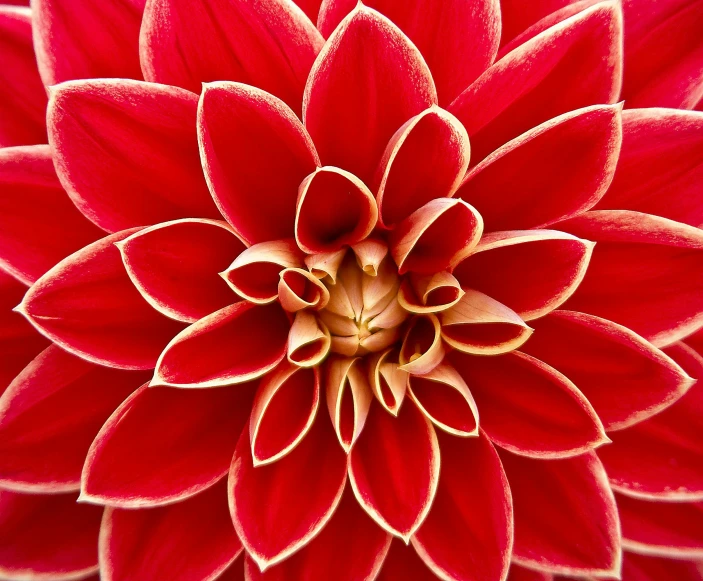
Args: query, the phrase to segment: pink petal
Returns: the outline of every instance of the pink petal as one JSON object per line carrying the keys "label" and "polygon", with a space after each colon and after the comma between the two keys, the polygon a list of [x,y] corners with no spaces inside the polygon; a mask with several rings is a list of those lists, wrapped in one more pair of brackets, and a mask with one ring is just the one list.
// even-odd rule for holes
{"label": "pink petal", "polygon": [[530,323],[536,329],[531,339],[522,347],[523,351],[547,363],[566,375],[581,390],[592,405],[608,431],[625,428],[654,415],[680,398],[694,382],[671,358],[625,327],[597,317],[570,311],[554,311],[547,316]]}
{"label": "pink petal", "polygon": [[128,80],[75,81],[52,88],[48,114],[49,140],[53,148],[59,178],[74,202],[85,215],[103,229],[113,231],[176,219],[197,217],[216,218],[220,217],[210,196],[202,173],[195,135],[197,96],[181,89]]}
{"label": "pink petal", "polygon": [[432,314],[414,316],[407,327],[401,347],[399,356],[400,370],[419,375],[426,374],[442,362],[445,352],[442,340],[440,323],[436,316]]}
{"label": "pink petal", "polygon": [[10,385],[0,400],[0,483],[4,487],[21,491],[54,493],[79,489],[81,472],[86,454],[95,436],[117,406],[148,378],[148,373],[122,371],[96,365],[78,358],[53,345],[45,350],[24,369]]}
{"label": "pink petal", "polygon": [[91,447],[83,470],[81,499],[123,508],[138,508],[179,502],[211,486],[226,474],[238,439],[249,418],[254,386],[241,386],[211,390],[179,390],[167,387],[151,387],[144,385],[128,398],[113,414],[100,431]]}
{"label": "pink petal", "polygon": [[496,150],[468,173],[456,195],[474,206],[482,216],[486,231],[534,228],[542,228],[559,220],[577,215],[590,208],[603,196],[613,177],[621,144],[621,105],[608,106],[595,106],[565,114],[538,126]]}
{"label": "pink petal", "polygon": [[259,87],[281,99],[299,113],[305,82],[313,62],[323,43],[322,37],[302,11],[291,2],[280,0],[213,2],[194,4],[188,0],[154,0],[149,2],[143,20],[140,42],[142,69],[147,80],[183,87],[198,93],[203,82],[225,80],[236,81]]}
{"label": "pink petal", "polygon": [[160,353],[171,338],[181,329],[182,325],[165,317],[149,306],[132,284],[124,268],[119,251],[114,244],[137,232],[133,229],[113,234],[89,245],[63,260],[41,277],[29,290],[17,308],[39,332],[70,352],[95,363],[123,369],[152,369]]}
{"label": "pink petal", "polygon": [[616,322],[634,331],[658,346],[670,344],[691,333],[703,324],[703,271],[700,266],[703,255],[703,231],[669,220],[636,212],[609,210],[588,213],[555,226],[574,234],[597,242],[586,275],[578,289],[565,305],[568,309],[591,314]]}
{"label": "pink petal", "polygon": [[530,129],[558,115],[580,108],[601,103],[614,103],[618,97],[621,83],[622,52],[622,17],[620,3],[608,1],[597,4],[548,29],[515,49],[487,70],[449,106],[449,110],[466,126],[471,142],[473,163],[479,162],[500,146]]}
{"label": "pink petal", "polygon": [[313,274],[306,269],[290,268],[281,271],[278,287],[278,296],[281,306],[287,311],[293,313],[303,309],[311,309],[318,310],[323,309],[328,302],[330,295],[326,286]]}
{"label": "pink petal", "polygon": [[0,536],[3,540],[0,550],[0,576],[11,579],[50,579],[54,581],[70,581],[87,577],[98,570],[97,540],[103,509],[99,507],[76,503],[75,494],[55,494],[49,495],[23,494],[2,490],[0,494]]}
{"label": "pink petal", "polygon": [[293,237],[298,186],[320,163],[312,141],[293,111],[279,99],[259,89],[236,83],[220,82],[205,85],[198,109],[198,135],[205,172],[213,197],[223,214],[243,239],[250,244]]}
{"label": "pink petal", "polygon": [[569,379],[535,358],[516,352],[494,357],[471,357],[455,351],[447,355],[447,362],[455,367],[470,388],[479,409],[481,427],[493,442],[514,453],[541,459],[570,457],[590,450],[608,441],[599,418],[587,400]]}
{"label": "pink petal", "polygon": [[400,304],[406,311],[414,313],[434,313],[447,311],[459,303],[465,293],[456,278],[447,271],[441,271],[430,275],[411,275],[402,281],[397,297]]}
{"label": "pink petal", "polygon": [[635,554],[625,551],[623,562],[623,579],[630,581],[701,581],[701,566],[699,562],[682,561]]}
{"label": "pink petal", "polygon": [[305,91],[303,107],[303,120],[318,149],[323,164],[337,166],[353,173],[365,183],[370,185],[375,170],[391,137],[408,120],[436,102],[436,93],[431,75],[421,55],[404,34],[391,22],[376,12],[359,3],[326,43],[310,73]]}
{"label": "pink petal", "polygon": [[361,505],[379,526],[407,542],[420,526],[430,510],[439,479],[440,455],[438,440],[433,427],[413,403],[407,402],[401,409],[397,417],[390,416],[378,403],[372,402],[363,432],[352,449],[349,458],[349,479],[355,494]]}
{"label": "pink petal", "polygon": [[436,581],[437,577],[420,558],[412,546],[406,546],[401,540],[396,538],[392,543],[376,581],[396,581],[400,580],[409,581]]}
{"label": "pink petal", "polygon": [[510,567],[507,579],[507,581],[553,581],[553,577],[551,574],[545,573],[519,566],[513,563]]}
{"label": "pink petal", "polygon": [[187,388],[198,388],[241,383],[260,377],[275,367],[285,356],[289,323],[284,311],[276,304],[259,306],[243,301],[224,308],[202,319],[185,329],[172,340],[160,356],[155,369],[155,383]]}
{"label": "pink petal", "polygon": [[593,247],[592,243],[561,232],[545,230],[541,231],[513,231],[492,233],[484,236],[472,255],[458,265],[453,273],[463,287],[471,288],[487,295],[513,310],[525,321],[541,317],[559,306],[572,295],[586,274]]}
{"label": "pink petal", "polygon": [[313,367],[321,363],[327,356],[331,347],[331,335],[324,323],[307,310],[297,312],[289,333],[287,345],[287,358],[289,362],[302,367]]}
{"label": "pink petal", "polygon": [[163,314],[178,321],[191,323],[239,300],[219,274],[246,248],[225,222],[200,219],[189,219],[160,224],[139,231],[118,244],[126,270],[133,283],[150,305]]}
{"label": "pink petal", "polygon": [[105,581],[125,581],[130,580],[151,581],[191,581],[195,579],[213,580],[232,563],[242,550],[242,545],[237,537],[228,513],[226,484],[223,480],[200,494],[188,499],[169,506],[131,510],[108,507],[102,520],[100,546],[101,575]]}
{"label": "pink petal", "polygon": [[574,0],[534,0],[530,2],[525,2],[522,0],[500,0],[501,10],[502,26],[501,45],[505,45],[509,41],[545,17],[558,10],[574,2]]}
{"label": "pink petal", "polygon": [[330,520],[341,499],[346,481],[346,457],[339,447],[327,416],[320,411],[309,433],[289,454],[272,464],[254,467],[248,431],[242,434],[232,461],[229,476],[229,492],[230,510],[236,530],[248,554],[261,569],[266,569],[298,551],[316,537]]}
{"label": "pink petal", "polygon": [[569,575],[618,577],[621,559],[620,528],[615,500],[608,484],[606,473],[596,455],[592,453],[567,459],[547,461],[531,459],[503,452],[500,455],[512,491],[515,526],[514,562],[547,571]]}

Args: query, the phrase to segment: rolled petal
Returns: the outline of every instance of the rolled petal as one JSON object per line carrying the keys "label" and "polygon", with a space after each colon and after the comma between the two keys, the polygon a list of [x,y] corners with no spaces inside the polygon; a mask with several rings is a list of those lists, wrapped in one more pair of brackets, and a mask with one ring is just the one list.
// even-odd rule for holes
{"label": "rolled petal", "polygon": [[90,445],[101,427],[123,400],[148,379],[148,373],[122,371],[95,365],[68,353],[53,345],[45,350],[24,369],[11,384],[0,399],[0,486],[19,491],[49,493],[79,490],[81,470]]}
{"label": "rolled petal", "polygon": [[178,390],[167,387],[152,387],[144,385],[128,398],[113,414],[100,431],[91,447],[83,470],[81,499],[123,508],[138,508],[179,502],[211,486],[226,474],[238,439],[249,418],[254,386],[241,386],[215,390]]}
{"label": "rolled petal", "polygon": [[448,272],[441,271],[431,275],[411,275],[403,280],[398,295],[398,301],[405,310],[415,313],[434,313],[444,311],[453,307],[460,301],[464,294],[458,280]]}
{"label": "rolled petal", "polygon": [[342,447],[347,454],[360,435],[365,423],[373,397],[368,381],[363,372],[361,360],[357,358],[345,358],[335,357],[328,362],[326,368],[326,393],[328,409],[338,438]]}
{"label": "rolled petal", "polygon": [[565,306],[569,309],[595,315],[618,323],[634,331],[658,346],[671,344],[698,329],[703,322],[703,271],[699,267],[703,258],[703,231],[669,220],[636,212],[609,210],[588,213],[556,226],[574,234],[597,242],[586,274],[581,284]]}
{"label": "rolled petal", "polygon": [[11,579],[50,579],[54,581],[69,581],[85,578],[98,571],[97,543],[103,509],[99,507],[76,503],[75,494],[56,494],[48,495],[24,494],[3,490],[0,493],[0,536],[3,540],[0,550],[0,576]]}
{"label": "rolled petal", "polygon": [[394,361],[398,354],[391,348],[370,359],[369,364],[369,384],[378,402],[392,415],[397,416],[406,394],[409,373],[399,369],[399,363]]}
{"label": "rolled petal", "polygon": [[272,464],[254,467],[252,458],[248,432],[243,432],[233,458],[229,475],[229,496],[230,510],[236,531],[248,554],[262,570],[281,561],[307,545],[328,523],[339,504],[346,482],[346,457],[338,445],[331,425],[324,413],[319,411],[308,435],[289,454]]}
{"label": "rolled petal", "polygon": [[123,265],[118,248],[114,245],[138,231],[133,229],[113,234],[91,244],[66,258],[46,273],[30,288],[17,308],[38,331],[66,350],[92,362],[122,369],[152,369],[160,353],[171,338],[182,329],[182,325],[161,315],[146,302],[131,282]]}
{"label": "rolled petal", "polygon": [[518,352],[495,357],[471,357],[454,350],[447,357],[447,362],[457,370],[471,390],[481,414],[481,427],[493,442],[514,453],[539,459],[563,458],[581,454],[608,441],[599,418],[585,397],[569,379],[535,358]]}
{"label": "rolled petal", "polygon": [[255,395],[249,426],[253,462],[254,466],[275,462],[293,450],[310,430],[318,409],[320,397],[320,376],[318,368],[306,369],[284,362],[274,371],[263,378]]}
{"label": "rolled petal", "polygon": [[619,2],[608,0],[587,8],[581,12],[551,27],[513,50],[487,70],[447,108],[466,126],[471,142],[473,164],[477,163],[499,147],[530,129],[558,115],[595,104],[616,102],[620,91],[622,70],[622,12]]}
{"label": "rolled petal", "polygon": [[635,581],[698,581],[701,577],[700,562],[682,561],[641,555],[626,551],[624,553],[622,574],[624,579]]}
{"label": "rolled petal", "polygon": [[507,581],[553,581],[553,577],[551,574],[542,572],[517,565],[512,562],[508,574]]}
{"label": "rolled petal", "polygon": [[329,300],[329,292],[326,287],[315,275],[304,269],[286,269],[280,273],[280,278],[278,288],[278,297],[281,305],[287,312],[295,312],[309,308],[316,310],[322,310]]}
{"label": "rolled petal", "polygon": [[481,216],[472,206],[460,199],[440,198],[430,201],[403,220],[391,234],[389,240],[391,254],[397,265],[400,274],[410,271],[420,274],[433,274],[442,270],[453,268],[466,257],[479,242],[483,229],[483,222]]}
{"label": "rolled petal", "polygon": [[383,226],[390,228],[433,199],[452,195],[459,185],[468,167],[470,147],[467,133],[459,121],[443,109],[433,106],[408,121],[395,133],[386,147],[383,157],[374,177],[373,188],[379,207],[379,220]]}
{"label": "rolled petal", "polygon": [[274,368],[285,357],[289,323],[284,311],[276,304],[260,306],[243,301],[224,308],[202,319],[185,329],[174,338],[165,349],[158,360],[152,385],[156,384],[187,388],[199,388],[242,383],[262,376]]}
{"label": "rolled petal", "polygon": [[593,207],[604,194],[613,179],[622,140],[621,105],[600,105],[564,114],[544,123],[497,149],[468,173],[455,195],[476,208],[484,220],[484,228],[489,231],[542,228],[559,220],[575,216]]}
{"label": "rolled petal", "polygon": [[616,430],[628,427],[656,414],[680,398],[694,382],[675,361],[627,328],[597,317],[571,311],[554,311],[548,315],[531,323],[535,330],[533,337],[522,347],[522,351],[539,359],[565,374],[579,389],[593,406],[607,430]]}
{"label": "rolled petal", "polygon": [[431,74],[420,53],[403,33],[390,20],[359,3],[331,36],[320,53],[310,73],[305,90],[303,109],[304,122],[318,149],[323,164],[345,168],[369,185],[387,144],[395,132],[410,118],[436,103],[436,93]]}
{"label": "rolled petal", "polygon": [[194,497],[169,506],[131,510],[107,507],[102,521],[99,547],[102,578],[106,581],[124,581],[135,579],[142,581],[159,581],[165,579],[176,581],[191,581],[195,579],[214,579],[230,565],[242,551],[242,546],[235,532],[228,512],[226,482],[222,481]]}
{"label": "rolled petal", "polygon": [[504,579],[508,570],[513,542],[513,514],[510,488],[499,458],[493,446],[485,435],[469,439],[457,438],[444,434],[438,434],[442,455],[442,469],[436,496],[430,513],[411,541],[422,559],[440,578],[461,581],[477,581],[487,579]]}
{"label": "rolled petal", "polygon": [[313,367],[321,363],[330,351],[331,343],[330,333],[324,323],[308,311],[298,311],[296,315],[288,337],[287,348],[287,357],[289,362],[301,367]]}
{"label": "rolled petal", "polygon": [[500,456],[509,482],[513,501],[515,534],[513,562],[546,571],[573,576],[590,576],[619,577],[621,563],[620,528],[616,504],[602,465],[593,452],[572,458],[550,461],[536,460],[501,452]]}
{"label": "rolled petal", "polygon": [[401,540],[396,538],[392,542],[389,550],[383,563],[383,566],[376,580],[379,581],[395,581],[399,579],[410,581],[436,581],[437,577],[419,557],[413,546],[404,544]]}
{"label": "rolled petal", "polygon": [[561,232],[546,230],[542,231],[515,231],[491,233],[483,237],[471,256],[458,265],[453,273],[464,288],[471,288],[486,294],[516,312],[523,320],[528,321],[541,317],[558,307],[572,295],[585,276],[593,249],[593,243]]}
{"label": "rolled petal", "polygon": [[332,252],[309,255],[305,257],[305,264],[314,275],[321,279],[328,277],[332,283],[336,283],[337,272],[346,254],[346,247],[342,249]]}
{"label": "rolled petal", "polygon": [[418,315],[411,320],[404,337],[399,356],[400,370],[419,375],[428,373],[442,361],[445,351],[442,341],[440,322],[435,315],[429,314],[427,315]]}
{"label": "rolled petal", "polygon": [[430,510],[437,488],[440,470],[440,453],[438,440],[432,425],[412,402],[407,402],[395,418],[388,414],[375,401],[371,406],[364,430],[351,451],[349,458],[349,473],[350,483],[360,504],[380,527],[401,538],[407,543],[420,526]]}
{"label": "rolled petal", "polygon": [[236,83],[220,82],[205,85],[199,104],[197,126],[202,162],[211,192],[222,213],[243,239],[251,244],[293,237],[298,186],[320,163],[311,139],[294,112],[282,101],[260,89]]}
{"label": "rolled petal", "polygon": [[323,43],[323,39],[312,23],[294,3],[282,0],[211,2],[194,5],[188,0],[149,0],[145,11],[140,38],[140,52],[142,69],[146,80],[183,87],[198,93],[203,82],[230,80],[258,87],[282,100],[299,113],[305,82],[313,62]]}
{"label": "rolled petal", "polygon": [[334,252],[345,245],[352,245],[365,239],[375,227],[378,216],[378,210],[372,194],[363,182],[348,172],[334,167],[324,167],[317,170],[303,181],[299,188],[295,220],[295,237],[300,248],[309,254]]}

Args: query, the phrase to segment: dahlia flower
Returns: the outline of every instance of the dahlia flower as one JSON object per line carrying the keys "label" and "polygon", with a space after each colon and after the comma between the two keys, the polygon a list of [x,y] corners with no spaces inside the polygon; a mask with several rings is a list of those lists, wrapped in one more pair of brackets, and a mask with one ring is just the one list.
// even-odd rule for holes
{"label": "dahlia flower", "polygon": [[0,390],[0,578],[9,580],[202,581],[372,580],[551,581],[562,578],[691,581],[703,579],[703,383],[703,221],[703,112],[703,7],[703,0],[296,0],[33,0],[30,6],[0,4]]}

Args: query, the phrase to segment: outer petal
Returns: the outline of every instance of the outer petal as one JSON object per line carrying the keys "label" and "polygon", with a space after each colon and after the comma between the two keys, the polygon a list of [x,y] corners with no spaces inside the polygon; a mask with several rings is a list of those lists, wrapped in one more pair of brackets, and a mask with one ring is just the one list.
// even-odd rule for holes
{"label": "outer petal", "polygon": [[590,208],[603,196],[613,177],[619,154],[622,135],[621,126],[621,105],[607,106],[600,105],[568,113],[551,120],[531,130],[496,150],[468,173],[456,194],[476,208],[482,217],[487,231],[533,228],[542,228],[558,220],[577,215]]}
{"label": "outer petal", "polygon": [[122,371],[98,366],[78,358],[53,345],[45,350],[18,375],[0,399],[0,485],[21,491],[54,493],[79,489],[81,470],[89,447],[100,428],[118,405],[148,378],[148,373]]}
{"label": "outer petal", "polygon": [[553,577],[552,574],[540,572],[536,570],[522,567],[513,563],[510,567],[507,579],[507,581],[552,581]]}
{"label": "outer petal", "polygon": [[212,390],[178,390],[166,387],[151,387],[144,385],[125,401],[114,413],[100,431],[91,447],[83,470],[81,499],[127,508],[135,508],[179,502],[214,484],[226,474],[238,438],[249,418],[253,393],[251,386],[242,386]]}
{"label": "outer petal", "polygon": [[449,110],[465,125],[471,141],[473,163],[478,162],[501,145],[534,127],[558,115],[583,107],[599,103],[613,103],[618,97],[621,83],[622,51],[622,16],[619,2],[609,0],[591,7],[555,25],[518,47],[487,70],[449,106]]}
{"label": "outer petal", "polygon": [[103,518],[100,535],[100,551],[101,573],[103,581],[125,581],[129,580],[156,581],[167,579],[172,581],[213,580],[231,564],[242,550],[242,546],[235,532],[228,514],[226,484],[224,480],[198,495],[170,506],[132,510],[107,507]]}
{"label": "outer petal", "polygon": [[568,457],[583,453],[608,441],[597,415],[584,396],[568,379],[549,366],[530,356],[517,352],[495,357],[471,357],[454,350],[447,357],[448,362],[453,365],[466,382],[475,398],[480,415],[482,428],[493,442],[517,454],[543,459]]}
{"label": "outer petal", "polygon": [[233,457],[229,475],[229,504],[235,528],[248,554],[262,570],[281,561],[307,545],[325,527],[340,502],[346,481],[345,456],[339,447],[330,423],[324,413],[319,412],[310,432],[296,448],[283,458],[272,464],[254,468],[248,432],[242,434]]}
{"label": "outer petal", "polygon": [[137,230],[125,230],[97,241],[66,258],[41,277],[30,289],[17,309],[43,334],[68,351],[95,363],[125,369],[149,369],[153,367],[159,354],[169,340],[183,327],[158,313],[146,302],[132,284],[123,266],[119,251],[114,245],[132,234]]}
{"label": "outer petal", "polygon": [[597,242],[585,279],[565,306],[570,309],[596,315],[623,325],[659,346],[672,343],[694,331],[703,324],[703,271],[700,266],[703,255],[703,234],[700,230],[665,219],[635,212],[606,210],[589,213],[557,225],[556,227]]}
{"label": "outer petal", "polygon": [[141,31],[141,58],[142,68],[146,80],[180,86],[199,93],[202,82],[225,80],[237,81],[258,87],[278,97],[299,113],[304,84],[313,62],[323,43],[322,37],[302,11],[292,2],[280,0],[214,2],[210,1],[194,4],[188,0],[148,0]]}
{"label": "outer petal", "polygon": [[509,565],[513,542],[513,524],[512,503],[509,485],[498,456],[493,446],[484,434],[468,439],[438,434],[442,457],[442,469],[436,496],[429,514],[413,539],[413,545],[427,565],[442,579],[461,581],[477,581],[487,579],[505,579]]}
{"label": "outer petal", "polygon": [[431,75],[422,57],[406,36],[390,21],[359,3],[330,38],[318,57],[308,79],[303,102],[303,119],[318,149],[323,164],[337,166],[350,171],[369,185],[386,145],[397,129],[412,117],[436,102],[436,92]]}
{"label": "outer petal", "polygon": [[0,575],[5,578],[44,581],[71,581],[88,577],[98,569],[97,541],[103,507],[76,504],[75,494],[48,495],[22,494],[2,490],[0,494],[0,536],[3,540],[0,550]]}
{"label": "outer petal", "polygon": [[501,458],[511,488],[514,506],[515,526],[514,562],[552,572],[573,575],[619,576],[621,560],[620,539],[620,527],[615,501],[602,465],[593,452],[572,458],[546,462],[522,457],[503,452]]}
{"label": "outer petal", "polygon": [[701,581],[701,566],[699,562],[682,561],[635,554],[631,552],[625,552],[623,562],[623,579],[630,581]]}
{"label": "outer petal", "polygon": [[314,25],[316,23],[321,3],[322,0],[295,0],[295,2],[305,13]]}
{"label": "outer petal", "polygon": [[198,109],[198,136],[203,165],[212,195],[223,214],[243,239],[252,244],[293,237],[297,195],[300,182],[320,164],[312,141],[293,111],[279,99],[257,88],[236,83],[220,82],[205,85]]}
{"label": "outer petal", "polygon": [[181,89],[134,81],[116,79],[112,80],[76,81],[52,88],[47,121],[59,179],[77,206],[88,218],[108,232],[180,218],[219,217],[203,178],[195,137],[197,96]]}
{"label": "outer petal", "polygon": [[412,546],[406,546],[401,540],[396,538],[392,543],[389,551],[383,563],[383,566],[376,580],[379,581],[396,581],[400,579],[408,581],[436,581],[437,577],[420,558]]}
{"label": "outer petal", "polygon": [[501,9],[502,25],[501,45],[505,45],[509,41],[545,17],[556,11],[561,9],[569,4],[574,2],[574,0],[537,0],[527,3],[521,0],[500,0]]}

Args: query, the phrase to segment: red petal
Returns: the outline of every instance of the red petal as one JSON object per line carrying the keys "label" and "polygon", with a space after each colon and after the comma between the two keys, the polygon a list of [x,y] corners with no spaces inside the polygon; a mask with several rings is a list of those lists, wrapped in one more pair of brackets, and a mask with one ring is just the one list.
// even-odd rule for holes
{"label": "red petal", "polygon": [[510,567],[507,579],[507,581],[553,581],[553,577],[551,574],[545,573],[519,566],[513,563]]}
{"label": "red petal", "polygon": [[294,450],[273,464],[253,467],[248,431],[244,432],[239,441],[229,472],[229,493],[230,509],[236,530],[248,554],[262,570],[281,561],[306,545],[325,527],[340,502],[346,481],[345,455],[340,449],[326,414],[319,412],[310,432]]}
{"label": "red petal", "polygon": [[701,567],[700,562],[681,561],[634,554],[630,552],[625,552],[623,561],[622,578],[628,581],[701,581]]}
{"label": "red petal", "polygon": [[319,11],[322,0],[295,0],[296,5],[298,5],[305,13],[314,25],[317,21]]}
{"label": "red petal", "polygon": [[566,305],[569,309],[596,315],[620,324],[634,331],[658,346],[670,344],[691,333],[703,324],[703,271],[700,266],[703,255],[703,234],[700,230],[665,219],[636,212],[605,210],[588,213],[555,226],[574,234],[597,242],[585,278]]}
{"label": "red petal", "polygon": [[293,111],[280,100],[257,88],[235,83],[220,82],[204,86],[198,110],[198,134],[203,165],[211,191],[219,208],[241,237],[250,244],[293,237],[296,204],[299,183],[320,164],[311,139]]}
{"label": "red petal", "polygon": [[461,581],[478,581],[486,579],[504,579],[509,565],[513,541],[512,504],[509,485],[496,452],[489,440],[482,434],[476,438],[460,438],[438,434],[442,458],[442,469],[436,496],[430,513],[413,539],[413,544],[423,560],[440,578]]}
{"label": "red petal", "polygon": [[241,383],[260,377],[274,368],[285,356],[289,324],[285,313],[278,304],[259,306],[243,301],[221,309],[186,328],[171,341],[159,358],[155,372],[155,383],[188,388],[198,388]]}
{"label": "red petal", "polygon": [[214,579],[230,565],[241,551],[242,546],[233,528],[227,506],[226,482],[224,480],[202,493],[184,501],[168,506],[135,510],[126,510],[110,507],[106,509],[101,528],[100,549],[101,573],[104,579],[111,581],[139,580],[144,581],[192,581],[196,579]]}
{"label": "red petal", "polygon": [[558,115],[580,108],[600,103],[614,103],[620,92],[622,59],[622,16],[619,2],[607,1],[593,6],[545,31],[518,47],[492,66],[455,100],[448,109],[465,125],[471,139],[473,163],[480,161],[503,144],[532,128]]}
{"label": "red petal", "polygon": [[406,546],[403,542],[398,539],[394,539],[392,543],[376,581],[436,581],[437,577],[420,558],[412,546]]}
{"label": "red petal", "polygon": [[513,560],[518,563],[548,571],[570,575],[619,576],[621,555],[620,546],[620,527],[615,501],[602,465],[594,453],[567,459],[548,461],[530,459],[503,452],[500,456],[509,481],[514,504],[515,536]]}
{"label": "red petal", "polygon": [[431,424],[412,402],[406,400],[397,417],[393,417],[374,401],[371,406],[364,429],[349,455],[349,477],[354,493],[362,506],[379,526],[407,542],[419,527],[430,509],[437,488],[440,466],[440,453],[437,437]]}
{"label": "red petal", "polygon": [[50,142],[53,148],[58,175],[73,201],[86,216],[108,232],[180,218],[204,217],[218,218],[219,214],[210,196],[203,176],[197,147],[195,127],[197,106],[197,96],[181,89],[133,81],[115,80],[76,81],[52,88],[47,119]]}
{"label": "red petal", "polygon": [[190,0],[154,0],[149,3],[144,16],[141,37],[141,60],[145,78],[150,81],[180,86],[195,92],[200,92],[202,82],[225,80],[236,81],[258,87],[278,97],[299,113],[304,85],[313,62],[323,43],[322,37],[302,11],[291,2],[280,0],[265,0],[254,3],[242,0],[193,4]]}
{"label": "red petal", "polygon": [[637,423],[657,413],[670,405],[684,394],[693,381],[673,360],[628,329],[604,319],[570,311],[555,311],[547,316],[531,323],[535,330],[531,339],[522,347],[523,351],[547,363],[566,375],[584,394],[595,409],[607,430],[621,429]]}
{"label": "red petal", "polygon": [[500,0],[501,9],[502,25],[501,45],[505,45],[509,41],[545,17],[569,4],[574,2],[574,0],[535,0],[528,2],[524,2],[524,0]]}
{"label": "red petal", "polygon": [[431,75],[422,57],[406,36],[388,20],[359,3],[326,43],[310,73],[304,96],[303,119],[318,149],[323,163],[344,168],[359,177],[365,183],[370,184],[375,170],[391,137],[406,121],[436,102],[436,94]]}
{"label": "red petal", "polygon": [[97,366],[74,356],[52,345],[30,363],[10,385],[0,401],[0,484],[7,488],[23,491],[52,493],[79,489],[81,471],[88,448],[103,424],[124,399],[148,379],[148,373],[123,371]]}
{"label": "red petal", "polygon": [[39,331],[66,350],[95,363],[125,369],[151,369],[167,342],[181,329],[182,325],[166,318],[149,306],[132,284],[124,268],[119,251],[114,245],[134,233],[134,229],[120,232],[103,238],[66,258],[45,274],[29,289],[18,309]]}
{"label": "red petal", "polygon": [[102,507],[76,504],[75,494],[52,495],[21,494],[8,491],[0,491],[0,536],[3,540],[0,550],[0,576],[11,579],[50,579],[54,581],[69,581],[85,578],[98,570],[97,544]]}
{"label": "red petal", "polygon": [[209,390],[182,390],[144,385],[125,401],[107,421],[91,446],[82,475],[82,499],[124,508],[135,508],[179,502],[214,484],[226,474],[238,438],[249,418],[253,393],[252,385]]}
{"label": "red petal", "polygon": [[495,357],[471,357],[455,351],[448,355],[447,359],[457,370],[470,388],[479,408],[481,427],[493,442],[515,453],[536,458],[563,458],[583,453],[608,441],[598,417],[587,400],[570,380],[542,362],[527,355],[517,352]]}
{"label": "red petal", "polygon": [[445,354],[445,350],[442,340],[440,322],[434,314],[415,316],[408,325],[401,347],[399,356],[400,370],[419,375],[426,374],[440,364]]}
{"label": "red petal", "polygon": [[217,581],[246,581],[244,572],[245,562],[245,557],[246,553],[242,552],[240,555],[227,570],[217,577]]}
{"label": "red petal", "polygon": [[621,144],[621,105],[609,106],[597,106],[568,113],[538,126],[496,150],[468,173],[456,195],[474,206],[482,216],[487,231],[533,228],[542,228],[558,220],[575,216],[592,207],[604,195],[613,177]]}
{"label": "red petal", "polygon": [[331,346],[331,336],[329,331],[322,321],[305,309],[297,312],[289,333],[287,345],[287,358],[289,362],[302,367],[314,367],[321,363],[327,355]]}

